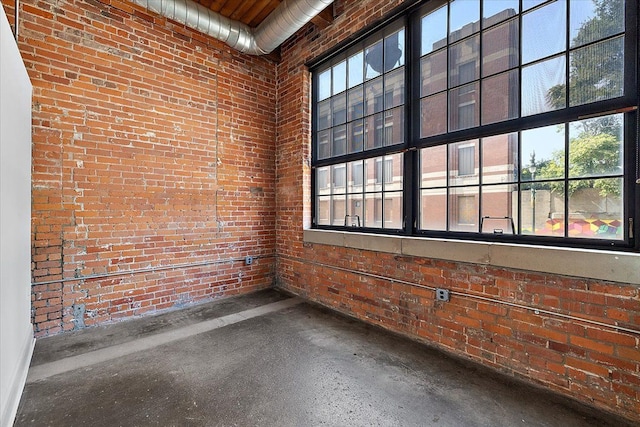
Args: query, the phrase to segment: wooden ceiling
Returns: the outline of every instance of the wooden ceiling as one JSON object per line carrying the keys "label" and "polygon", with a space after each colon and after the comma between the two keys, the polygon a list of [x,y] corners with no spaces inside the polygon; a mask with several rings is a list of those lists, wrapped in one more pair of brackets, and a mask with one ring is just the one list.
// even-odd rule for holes
{"label": "wooden ceiling", "polygon": [[[280,0],[194,0],[223,16],[239,21],[253,28],[258,26],[270,13],[272,13],[281,2]],[[330,4],[328,7],[312,20],[313,23],[322,28],[328,26],[333,20],[333,8]]]}

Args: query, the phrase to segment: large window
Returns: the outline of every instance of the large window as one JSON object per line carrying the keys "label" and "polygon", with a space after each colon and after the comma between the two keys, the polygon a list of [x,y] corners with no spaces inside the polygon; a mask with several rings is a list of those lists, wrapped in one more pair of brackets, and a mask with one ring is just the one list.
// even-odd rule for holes
{"label": "large window", "polygon": [[452,0],[430,0],[402,13],[389,25],[368,31],[365,37],[313,64],[313,115],[314,227],[353,227],[361,231],[380,229],[400,234],[609,247],[637,247],[632,232],[638,201],[636,178],[638,145],[637,38],[638,5],[631,0]]}
{"label": "large window", "polygon": [[[315,202],[315,224],[321,226],[342,226],[400,230],[403,226],[404,192],[404,157],[401,151],[405,146],[405,100],[406,96],[405,27],[399,22],[382,30],[327,63],[315,73],[314,132],[314,158],[316,183]],[[326,176],[340,177],[330,182]],[[352,161],[344,163],[345,157]]]}

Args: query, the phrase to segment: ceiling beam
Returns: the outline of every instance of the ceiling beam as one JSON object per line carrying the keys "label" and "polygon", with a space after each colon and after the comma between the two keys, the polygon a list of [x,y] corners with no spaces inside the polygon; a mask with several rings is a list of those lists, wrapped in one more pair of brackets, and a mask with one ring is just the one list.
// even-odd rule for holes
{"label": "ceiling beam", "polygon": [[334,20],[333,8],[333,4],[331,4],[323,10],[310,21],[315,24],[318,28],[322,29],[326,28],[332,24]]}

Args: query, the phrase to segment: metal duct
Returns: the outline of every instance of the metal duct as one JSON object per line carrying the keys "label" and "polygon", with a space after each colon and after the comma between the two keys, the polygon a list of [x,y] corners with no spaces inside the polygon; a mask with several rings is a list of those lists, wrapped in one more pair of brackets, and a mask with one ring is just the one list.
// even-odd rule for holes
{"label": "metal duct", "polygon": [[334,0],[284,0],[257,28],[253,29],[240,22],[229,19],[192,0],[133,0],[133,2],[167,18],[183,24],[188,27],[204,33],[224,42],[238,51],[254,55],[263,55],[271,52],[330,4]]}

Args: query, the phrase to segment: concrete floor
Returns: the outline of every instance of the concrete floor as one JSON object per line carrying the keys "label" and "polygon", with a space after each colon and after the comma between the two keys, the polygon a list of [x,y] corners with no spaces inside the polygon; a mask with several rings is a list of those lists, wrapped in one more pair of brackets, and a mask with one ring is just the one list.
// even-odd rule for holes
{"label": "concrete floor", "polygon": [[623,420],[460,360],[451,358],[430,348],[272,290],[268,290],[149,317],[38,340],[27,383],[16,418],[15,426],[319,426],[612,426],[619,427],[630,425]]}

